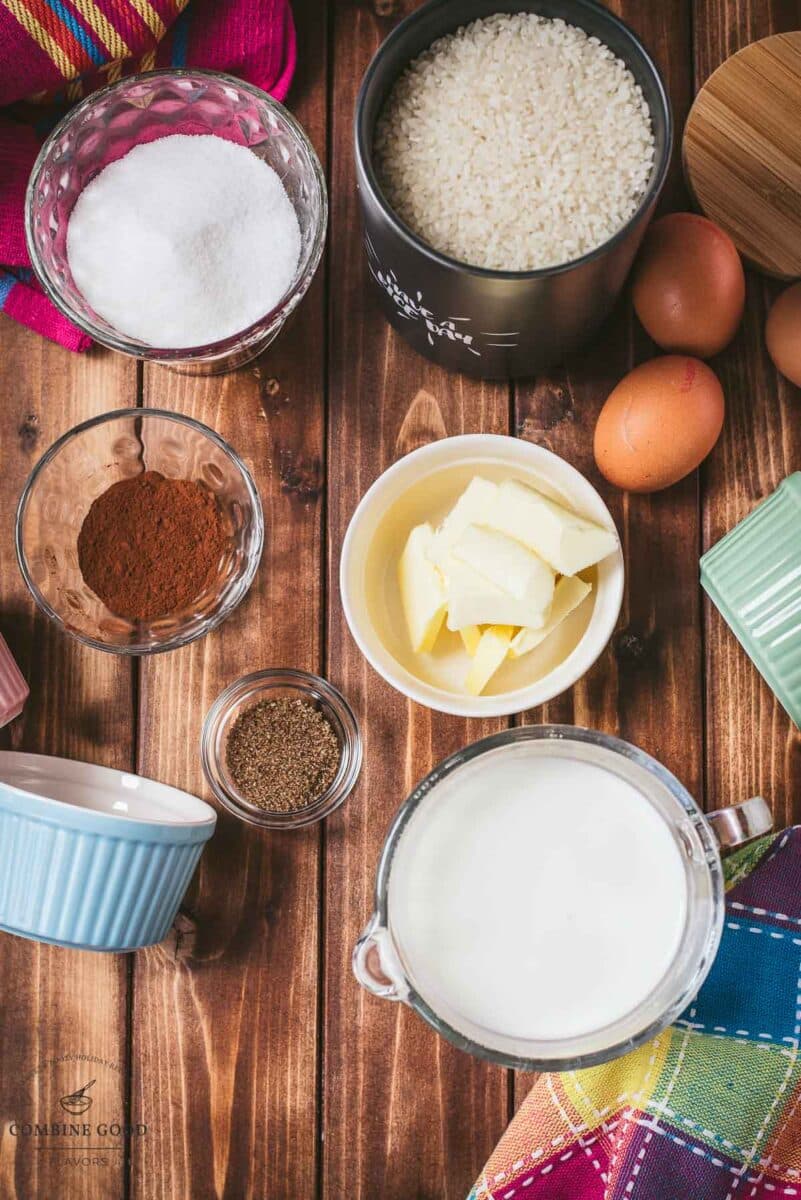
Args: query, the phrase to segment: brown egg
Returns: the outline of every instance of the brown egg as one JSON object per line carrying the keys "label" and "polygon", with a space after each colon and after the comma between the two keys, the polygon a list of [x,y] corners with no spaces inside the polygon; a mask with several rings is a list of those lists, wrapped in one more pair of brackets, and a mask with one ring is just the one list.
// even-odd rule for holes
{"label": "brown egg", "polygon": [[691,213],[673,213],[654,222],[647,232],[633,271],[632,299],[637,316],[653,340],[664,350],[695,355],[704,358],[717,354],[730,342],[739,327],[745,303],[745,278],[738,250],[727,234],[707,218]]}
{"label": "brown egg", "polygon": [[669,487],[694,470],[711,451],[721,431],[724,415],[724,398],[721,385],[713,371],[699,359],[683,356],[662,356],[649,361],[633,369],[612,391],[601,410],[595,430],[594,453],[599,470],[613,484],[628,491],[649,492]]}
{"label": "brown egg", "polygon": [[796,386],[801,387],[801,281],[786,289],[773,304],[767,319],[765,333],[767,348],[771,358],[778,371]]}

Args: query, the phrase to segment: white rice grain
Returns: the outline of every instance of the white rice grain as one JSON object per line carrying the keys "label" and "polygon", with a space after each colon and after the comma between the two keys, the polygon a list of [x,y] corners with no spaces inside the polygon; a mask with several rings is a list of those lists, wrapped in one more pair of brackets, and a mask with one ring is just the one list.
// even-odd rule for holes
{"label": "white rice grain", "polygon": [[469,264],[496,270],[525,271],[569,262],[604,243],[634,214],[650,179],[654,161],[654,140],[648,106],[631,72],[603,42],[564,22],[525,13],[496,15],[476,21],[439,40],[410,64],[394,85],[377,123],[373,154],[379,179],[390,205],[413,231],[437,250]]}

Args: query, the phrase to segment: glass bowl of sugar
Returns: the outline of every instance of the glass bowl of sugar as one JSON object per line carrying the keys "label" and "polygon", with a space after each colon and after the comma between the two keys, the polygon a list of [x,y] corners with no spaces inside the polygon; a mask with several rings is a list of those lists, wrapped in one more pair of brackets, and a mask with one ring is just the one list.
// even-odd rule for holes
{"label": "glass bowl of sugar", "polygon": [[26,237],[33,270],[52,301],[68,319],[100,344],[140,359],[155,361],[189,373],[207,374],[230,370],[255,357],[272,342],[309,287],[324,247],[328,207],[324,173],[307,135],[289,112],[262,90],[220,72],[191,69],[157,71],[126,78],[91,95],[67,114],[44,144],[31,173],[26,199]]}

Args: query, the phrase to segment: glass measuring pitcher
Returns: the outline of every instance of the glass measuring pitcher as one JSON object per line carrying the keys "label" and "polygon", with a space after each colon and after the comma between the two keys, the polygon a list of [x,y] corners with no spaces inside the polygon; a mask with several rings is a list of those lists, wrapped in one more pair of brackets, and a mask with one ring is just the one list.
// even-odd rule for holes
{"label": "glass measuring pitcher", "polygon": [[437,766],[411,793],[391,825],[378,867],[375,912],[354,949],[353,966],[358,981],[377,996],[406,1003],[455,1046],[499,1064],[525,1070],[567,1070],[599,1064],[637,1047],[672,1022],[698,993],[717,951],[724,919],[722,853],[771,829],[771,813],[761,797],[705,817],[684,787],[660,763],[629,744],[600,732],[566,726],[531,726],[504,731],[461,750]]}

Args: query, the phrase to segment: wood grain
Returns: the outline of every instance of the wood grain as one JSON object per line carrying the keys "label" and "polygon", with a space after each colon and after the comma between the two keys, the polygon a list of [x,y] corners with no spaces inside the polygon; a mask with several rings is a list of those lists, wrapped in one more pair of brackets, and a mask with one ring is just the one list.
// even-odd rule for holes
{"label": "wood grain", "polygon": [[[801,433],[798,422],[800,391],[779,377],[767,355],[764,342],[764,323],[768,307],[779,288],[749,271],[747,304],[743,327],[732,345],[713,364],[723,384],[727,402],[727,414],[721,441],[702,472],[703,544],[706,549],[737,523],[790,472],[801,467]],[[704,602],[704,628],[706,652],[706,762],[709,805],[716,808],[761,791],[772,805],[777,828],[798,820],[801,813],[801,737],[712,604]],[[758,6],[743,0],[730,0],[725,6],[712,0],[697,0],[695,7],[695,83],[700,86],[726,57],[751,41],[801,27],[800,0],[764,0]]]}
{"label": "wood grain", "polygon": [[[595,668],[568,694],[533,715],[534,719],[564,719],[601,728],[633,740],[673,769],[696,795],[701,795],[701,752],[697,733],[702,726],[699,609],[695,547],[700,543],[697,480],[693,477],[666,492],[642,497],[619,492],[600,477],[592,455],[594,423],[608,392],[635,363],[653,356],[656,349],[634,319],[627,294],[599,339],[565,366],[515,390],[517,434],[559,453],[590,478],[609,505],[621,533],[626,561],[627,584],[619,631]],[[690,66],[689,6],[679,3],[656,7],[644,0],[619,0],[612,8],[630,24],[655,56],[669,90],[677,124],[681,124],[688,107],[691,83]],[[662,203],[663,208],[683,207],[685,200],[675,157]]]}
{"label": "wood grain", "polygon": [[749,45],[725,61],[706,82],[694,102],[683,136],[683,158],[688,184],[702,211],[728,232],[745,258],[756,268],[785,281],[801,276],[801,129],[797,116],[801,105],[801,31],[771,36]]}
{"label": "wood grain", "polygon": [[[13,550],[14,514],[19,493],[33,465],[51,442],[80,420],[136,401],[135,368],[123,359],[96,351],[78,358],[0,317],[0,441],[3,469],[0,475],[0,593],[2,600],[0,626],[31,686],[31,698],[22,716],[0,735],[5,746],[132,769],[134,752],[134,717],[131,667],[125,660],[78,646],[37,612],[19,573]],[[121,1138],[103,1139],[112,1149],[97,1157],[103,1164],[86,1166],[69,1165],[75,1146],[94,1144],[96,1138],[58,1136],[46,1140],[59,1149],[37,1150],[42,1139],[10,1135],[11,1122],[58,1122],[69,1119],[58,1100],[93,1079],[91,1121],[126,1121],[126,1022],[128,957],[85,953],[46,946],[3,934],[0,938],[0,1196],[4,1200],[119,1200],[124,1193],[124,1144]],[[79,1060],[81,1054],[101,1061]]]}
{"label": "wood grain", "polygon": [[[151,1129],[134,1147],[131,1191],[136,1200],[295,1200],[314,1196],[317,1155],[319,827],[281,834],[259,831],[222,812],[216,833],[206,850],[173,939],[138,956],[134,982],[133,1109]],[[210,798],[201,773],[197,744],[203,716],[220,690],[243,673],[273,665],[320,670],[322,658],[322,509],[324,457],[324,292],[321,272],[290,326],[258,363],[229,376],[201,380],[154,368],[145,372],[144,403],[186,412],[213,427],[241,453],[255,477],[263,501],[266,530],[264,558],[251,593],[222,628],[198,644],[142,664],[139,770]],[[324,160],[326,139],[326,31],[311,2],[293,5],[305,54],[290,103]]]}
{"label": "wood grain", "polygon": [[[452,1049],[406,1009],[373,999],[352,980],[349,954],[371,909],[375,867],[390,818],[411,787],[436,760],[499,725],[443,717],[405,702],[372,672],[349,637],[338,600],[338,554],[350,514],[369,484],[398,455],[435,438],[471,430],[508,431],[509,390],[445,374],[414,354],[387,326],[372,295],[363,257],[351,153],[351,118],[356,89],[371,53],[415,0],[345,0],[328,8],[332,45],[319,3],[295,0],[301,67],[290,101],[322,155],[330,132],[332,215],[327,295],[322,272],[283,336],[257,366],[218,379],[193,379],[152,368],[143,375],[143,402],[186,411],[218,429],[245,456],[260,485],[267,525],[266,555],[251,595],[225,626],[203,642],[143,664],[140,676],[111,656],[81,650],[34,613],[13,560],[13,511],[22,482],[39,453],[64,429],[93,413],[136,401],[136,370],[113,355],[71,356],[0,317],[0,437],[4,468],[0,483],[0,626],[30,677],[34,694],[23,718],[1,736],[4,743],[137,769],[207,796],[196,752],[201,719],[220,688],[245,671],[274,664],[323,669],[355,705],[365,740],[365,774],[347,805],[323,827],[291,835],[262,834],[223,817],[170,940],[131,959],[60,951],[0,935],[0,1200],[461,1200],[506,1124],[510,1077]],[[765,354],[762,324],[775,287],[751,275],[745,325],[732,346],[713,363],[728,396],[725,434],[701,473],[662,495],[625,498],[598,479],[591,456],[592,429],[603,398],[629,366],[656,352],[623,302],[594,348],[515,391],[513,431],[563,454],[602,488],[623,533],[629,578],[621,625],[606,655],[574,690],[524,719],[577,722],[620,733],[662,759],[710,808],[760,790],[772,801],[778,825],[801,816],[801,738],[711,605],[702,610],[696,572],[699,550],[715,541],[801,462],[800,392],[778,377]],[[617,0],[613,6],[653,50],[669,84],[679,130],[696,87],[730,54],[754,39],[801,27],[801,0]],[[93,1115],[147,1122],[128,1159],[116,1151],[105,1167],[67,1168],[59,1155],[39,1154],[8,1134],[12,1120],[60,1120],[58,1097],[85,1082],[75,1054],[100,1057]],[[688,206],[676,158],[662,206]],[[517,1099],[532,1081],[516,1077]]]}
{"label": "wood grain", "polygon": [[[700,539],[697,478],[691,477],[669,491],[648,496],[622,494],[599,475],[591,450],[597,414],[610,390],[633,365],[654,355],[655,348],[636,321],[626,294],[599,339],[565,366],[515,389],[517,435],[543,445],[566,458],[592,481],[608,504],[621,535],[626,565],[626,587],[620,622],[611,643],[594,667],[571,691],[525,717],[528,722],[552,721],[593,727],[623,737],[655,756],[677,775],[694,795],[702,799],[702,663],[696,550]],[[666,84],[679,129],[691,101],[690,6],[678,0],[663,6],[644,0],[622,0],[610,6],[629,23],[655,57]],[[662,209],[687,207],[676,153],[661,202]],[[519,1105],[533,1080],[520,1074],[515,1079],[515,1101]]]}
{"label": "wood grain", "polygon": [[350,956],[357,936],[370,915],[377,860],[390,819],[415,782],[444,755],[498,727],[498,723],[470,722],[435,714],[405,701],[372,672],[349,636],[339,604],[337,578],[339,551],[349,518],[364,491],[393,460],[421,444],[443,436],[473,431],[508,432],[508,389],[504,386],[482,384],[443,372],[416,355],[386,324],[378,309],[365,264],[351,153],[353,102],[369,58],[409,4],[383,3],[334,5],[334,53],[332,150],[331,309],[329,389],[329,673],[357,710],[365,740],[365,765],[359,788],[326,826],[324,1115],[323,1196],[345,1200],[423,1200],[462,1200],[508,1117],[506,1074],[458,1053],[406,1008],[378,1001],[359,989],[350,971]]}

